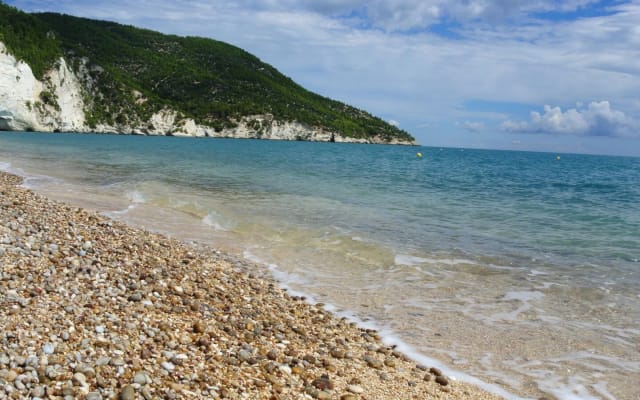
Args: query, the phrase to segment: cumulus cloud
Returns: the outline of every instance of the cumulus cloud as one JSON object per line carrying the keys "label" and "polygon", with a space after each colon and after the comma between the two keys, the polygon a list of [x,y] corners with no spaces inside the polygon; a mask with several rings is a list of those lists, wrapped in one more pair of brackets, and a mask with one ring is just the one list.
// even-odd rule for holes
{"label": "cumulus cloud", "polygon": [[397,121],[393,119],[391,119],[387,121],[390,125],[397,127],[399,127],[400,123]]}
{"label": "cumulus cloud", "polygon": [[640,138],[640,123],[619,110],[612,109],[608,100],[598,102],[592,102],[585,108],[579,103],[576,108],[572,108],[564,111],[559,107],[544,106],[544,110],[542,114],[536,111],[531,112],[530,121],[505,121],[501,126],[504,131],[515,133],[541,133],[563,135],[592,136],[604,136],[634,138]]}

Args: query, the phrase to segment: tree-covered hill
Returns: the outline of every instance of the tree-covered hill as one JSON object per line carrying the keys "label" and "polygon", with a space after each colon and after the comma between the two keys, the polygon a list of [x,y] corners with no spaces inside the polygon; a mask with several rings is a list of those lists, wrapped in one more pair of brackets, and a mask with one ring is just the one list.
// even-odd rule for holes
{"label": "tree-covered hill", "polygon": [[277,121],[296,121],[309,126],[339,133],[346,137],[361,138],[377,137],[386,140],[414,141],[409,134],[364,111],[310,92],[256,57],[238,48],[219,41],[196,37],[180,37],[110,22],[99,21],[51,13],[27,14],[0,2],[0,39],[12,54],[28,63],[39,78],[62,56],[77,70],[87,63],[97,90],[101,96],[93,96],[87,118],[88,124],[126,122],[132,119],[147,120],[150,115],[168,107],[201,124],[219,129],[232,127],[243,116],[270,114]]}

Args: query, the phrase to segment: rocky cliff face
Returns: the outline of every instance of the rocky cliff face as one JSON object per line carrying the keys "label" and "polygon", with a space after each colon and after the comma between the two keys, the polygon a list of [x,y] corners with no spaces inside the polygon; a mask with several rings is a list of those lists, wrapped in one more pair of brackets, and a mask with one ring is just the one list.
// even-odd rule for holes
{"label": "rocky cliff face", "polygon": [[[341,136],[339,133],[305,125],[294,121],[277,121],[270,115],[245,116],[236,122],[236,127],[217,131],[211,127],[197,124],[193,119],[183,117],[173,110],[166,108],[154,114],[146,121],[139,122],[134,125],[124,124],[105,125],[100,123],[92,129],[87,125],[85,112],[89,109],[84,99],[90,100],[95,94],[92,79],[86,68],[87,60],[80,62],[77,73],[71,69],[64,58],[60,58],[52,69],[47,72],[42,81],[37,80],[27,64],[18,60],[8,52],[4,44],[0,42],[0,130],[54,132],[86,132],[126,134],[180,136],[191,137],[218,137],[286,140],[323,141],[369,143],[389,143],[380,138],[361,139]],[[414,144],[416,143],[396,140],[390,144]]]}
{"label": "rocky cliff face", "polygon": [[16,60],[14,56],[8,53],[4,45],[0,41],[0,129],[7,130],[65,131],[80,132],[86,128],[84,122],[84,106],[82,96],[82,88],[76,76],[67,65],[63,58],[59,59],[54,68],[49,70],[42,81],[37,80],[26,63]]}

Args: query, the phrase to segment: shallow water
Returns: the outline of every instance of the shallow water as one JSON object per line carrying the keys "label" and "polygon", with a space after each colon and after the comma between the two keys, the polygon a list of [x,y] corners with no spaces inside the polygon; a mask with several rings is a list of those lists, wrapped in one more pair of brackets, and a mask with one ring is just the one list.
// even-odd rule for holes
{"label": "shallow water", "polygon": [[380,328],[388,339],[427,363],[440,362],[461,379],[475,377],[511,393],[510,398],[552,396],[564,399],[639,399],[640,368],[640,202],[640,158],[594,156],[535,153],[317,143],[139,137],[95,135],[0,133],[0,167],[27,176],[26,185],[57,199],[99,210],[109,216],[185,239],[207,243],[265,265],[285,286],[331,306],[334,311]]}

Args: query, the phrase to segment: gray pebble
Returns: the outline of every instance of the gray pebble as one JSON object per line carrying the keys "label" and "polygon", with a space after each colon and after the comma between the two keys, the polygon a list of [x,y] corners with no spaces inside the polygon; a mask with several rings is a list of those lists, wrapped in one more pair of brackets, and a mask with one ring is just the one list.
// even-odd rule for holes
{"label": "gray pebble", "polygon": [[240,351],[238,354],[238,359],[243,362],[247,362],[251,357],[252,355],[249,351],[245,350],[240,350]]}
{"label": "gray pebble", "polygon": [[122,400],[134,400],[135,398],[135,391],[132,385],[127,385],[122,388],[122,389],[119,395],[119,399]]}
{"label": "gray pebble", "polygon": [[168,371],[172,371],[175,369],[175,365],[173,363],[166,361],[161,363],[162,368]]}
{"label": "gray pebble", "polygon": [[31,393],[32,396],[41,398],[44,397],[45,393],[45,389],[44,387],[39,385],[39,386],[34,387]]}
{"label": "gray pebble", "polygon": [[107,356],[103,356],[103,357],[98,358],[95,363],[96,366],[103,366],[109,364],[111,360],[111,358]]}
{"label": "gray pebble", "polygon": [[98,392],[89,392],[86,396],[86,400],[102,400],[102,395]]}
{"label": "gray pebble", "polygon": [[140,385],[145,385],[151,382],[151,380],[148,375],[144,372],[138,372],[134,377],[133,382]]}
{"label": "gray pebble", "polygon": [[51,343],[47,343],[43,345],[42,348],[43,353],[49,355],[54,353],[55,349],[54,345]]}

